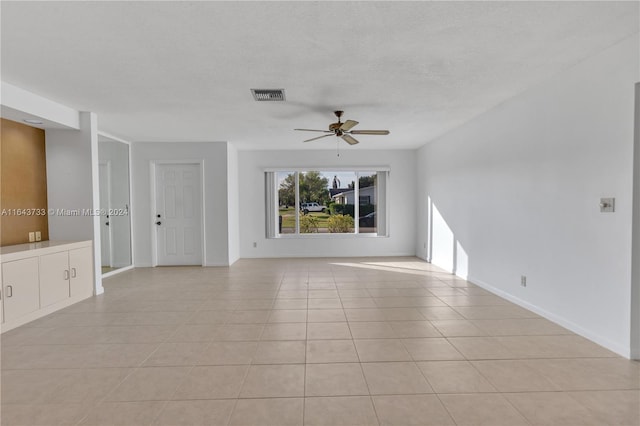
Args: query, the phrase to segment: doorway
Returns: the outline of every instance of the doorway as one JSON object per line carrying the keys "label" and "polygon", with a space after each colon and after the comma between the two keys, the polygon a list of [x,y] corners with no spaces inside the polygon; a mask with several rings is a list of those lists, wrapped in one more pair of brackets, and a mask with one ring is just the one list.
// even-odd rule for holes
{"label": "doorway", "polygon": [[160,266],[177,265],[202,265],[203,254],[202,243],[203,228],[202,223],[202,169],[200,164],[171,164],[155,164],[155,201],[154,226],[156,234],[156,265]]}

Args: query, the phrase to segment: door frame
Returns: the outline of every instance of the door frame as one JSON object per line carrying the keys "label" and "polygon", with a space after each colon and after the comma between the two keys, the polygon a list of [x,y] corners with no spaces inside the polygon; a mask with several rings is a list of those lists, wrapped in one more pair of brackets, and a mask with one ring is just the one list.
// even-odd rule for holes
{"label": "door frame", "polygon": [[157,246],[157,231],[155,223],[156,214],[156,170],[158,165],[196,165],[199,167],[201,191],[201,219],[200,223],[201,229],[201,266],[205,267],[206,261],[206,238],[205,216],[206,212],[205,183],[204,177],[205,175],[205,163],[204,159],[196,159],[192,160],[187,159],[183,160],[150,160],[150,177],[151,213],[152,219],[150,223],[151,241],[152,267],[158,267]]}
{"label": "door frame", "polygon": [[131,148],[131,142],[112,135],[98,130],[97,135],[102,136],[127,145],[128,155],[129,191],[129,202],[128,207],[129,213],[128,217],[130,232],[131,265],[127,266],[102,274],[101,268],[95,268],[96,281],[99,278],[100,285],[102,285],[102,278],[106,278],[135,268],[135,251],[134,228],[133,214],[135,210],[135,201],[133,197],[133,176],[132,171],[133,164]]}

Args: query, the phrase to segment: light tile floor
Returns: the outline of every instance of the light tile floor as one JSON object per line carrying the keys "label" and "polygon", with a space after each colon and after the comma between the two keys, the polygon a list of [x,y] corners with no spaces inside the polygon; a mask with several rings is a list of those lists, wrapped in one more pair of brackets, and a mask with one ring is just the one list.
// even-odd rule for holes
{"label": "light tile floor", "polygon": [[172,267],[132,270],[105,280],[105,293],[2,335],[1,425],[387,425],[640,425],[640,363],[627,360],[532,313],[415,258],[360,259],[298,259],[242,260],[228,268]]}

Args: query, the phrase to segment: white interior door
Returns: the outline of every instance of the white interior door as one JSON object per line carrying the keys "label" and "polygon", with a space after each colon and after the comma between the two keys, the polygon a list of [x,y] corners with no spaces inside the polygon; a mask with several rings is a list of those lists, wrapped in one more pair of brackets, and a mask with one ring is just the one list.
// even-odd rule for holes
{"label": "white interior door", "polygon": [[154,221],[157,234],[156,243],[157,265],[202,265],[202,225],[201,220],[202,208],[201,169],[199,164],[157,164],[156,169],[156,209]]}
{"label": "white interior door", "polygon": [[[113,267],[111,255],[111,236],[109,218],[107,215],[100,215],[101,263],[102,267]],[[110,205],[110,163],[99,163],[99,184],[100,208],[109,213]]]}

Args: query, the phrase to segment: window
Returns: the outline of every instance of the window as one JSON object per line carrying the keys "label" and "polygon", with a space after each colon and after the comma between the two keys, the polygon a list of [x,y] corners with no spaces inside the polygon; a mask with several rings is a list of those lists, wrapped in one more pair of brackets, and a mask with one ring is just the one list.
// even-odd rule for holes
{"label": "window", "polygon": [[267,237],[296,236],[333,235],[337,234],[348,235],[364,234],[378,236],[386,236],[386,192],[387,170],[377,168],[373,170],[281,170],[267,171],[265,175],[267,210]]}

